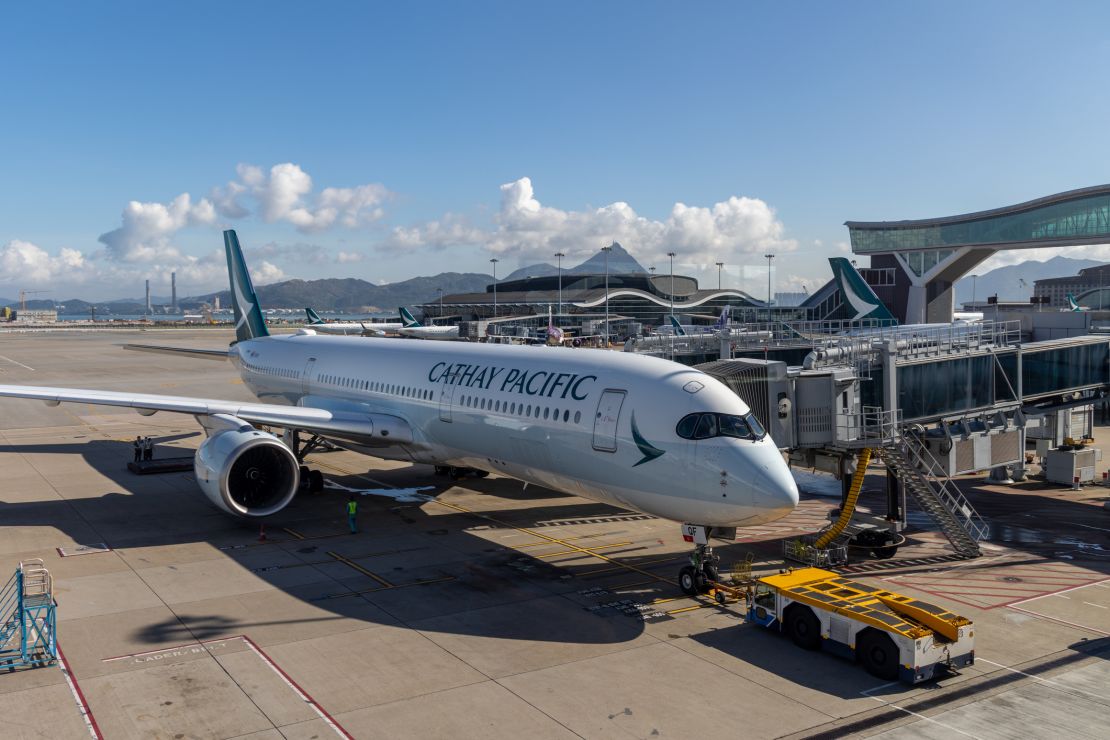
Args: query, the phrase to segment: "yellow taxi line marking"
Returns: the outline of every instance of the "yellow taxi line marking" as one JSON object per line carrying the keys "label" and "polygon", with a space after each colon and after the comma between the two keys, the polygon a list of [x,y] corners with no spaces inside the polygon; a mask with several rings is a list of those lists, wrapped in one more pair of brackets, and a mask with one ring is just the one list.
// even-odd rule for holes
{"label": "yellow taxi line marking", "polygon": [[383,578],[343,556],[332,551],[328,551],[326,554],[371,578],[382,584],[383,587],[390,588],[394,588],[395,586]]}
{"label": "yellow taxi line marking", "polygon": [[[538,558],[544,558],[553,557],[570,554],[582,554],[585,550],[581,548],[575,548],[575,549],[559,551],[551,553],[543,553],[532,556]],[[597,550],[607,549],[625,546],[633,544],[632,542],[617,543],[592,547],[588,548],[591,552]],[[543,543],[547,545],[552,543]]]}
{"label": "yellow taxi line marking", "polygon": [[292,536],[298,540],[304,540],[306,536],[296,531],[286,527],[283,527],[282,530]]}
{"label": "yellow taxi line marking", "polygon": [[715,602],[714,603],[701,604],[670,610],[664,613],[669,615],[682,613],[709,607],[716,606]]}

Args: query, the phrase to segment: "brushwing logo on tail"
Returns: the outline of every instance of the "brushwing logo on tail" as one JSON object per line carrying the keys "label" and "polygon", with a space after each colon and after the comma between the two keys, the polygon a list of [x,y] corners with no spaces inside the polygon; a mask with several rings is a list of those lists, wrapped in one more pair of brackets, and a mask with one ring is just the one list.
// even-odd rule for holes
{"label": "brushwing logo on tail", "polygon": [[830,264],[844,300],[851,306],[855,313],[852,319],[894,319],[886,307],[878,298],[847,259],[843,258],[829,258]]}

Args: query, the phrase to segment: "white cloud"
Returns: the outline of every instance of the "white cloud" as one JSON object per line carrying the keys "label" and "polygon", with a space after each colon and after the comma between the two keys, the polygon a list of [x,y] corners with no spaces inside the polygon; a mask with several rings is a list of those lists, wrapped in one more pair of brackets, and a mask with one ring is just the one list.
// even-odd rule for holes
{"label": "white cloud", "polygon": [[335,257],[335,262],[341,264],[350,264],[362,262],[365,258],[365,254],[357,252],[351,252],[339,251]]}
{"label": "white cloud", "polygon": [[51,285],[57,282],[75,283],[82,282],[89,276],[87,264],[83,254],[76,250],[63,247],[56,256],[50,255],[47,251],[30,242],[19,240],[11,240],[0,249],[0,274],[4,274],[6,281],[19,282],[20,287],[34,287]]}
{"label": "white cloud", "polygon": [[110,258],[124,262],[148,262],[160,259],[175,258],[179,256],[178,250],[169,243],[175,233],[187,226],[201,224],[213,224],[217,218],[215,208],[209,200],[203,199],[194,205],[189,193],[183,193],[168,203],[130,201],[123,210],[121,227],[100,236],[99,241],[106,245]]}
{"label": "white cloud", "polygon": [[1080,259],[1087,259],[1105,261],[1110,261],[1110,245],[1088,245],[1066,248],[1043,248],[1004,250],[999,251],[975,268],[975,272],[981,275],[991,270],[1027,261],[1034,261],[1043,262],[1058,256]]}
{"label": "white cloud", "polygon": [[770,206],[760,199],[734,196],[705,208],[676,202],[667,219],[661,221],[639,216],[627,202],[617,202],[593,210],[568,211],[544,205],[536,198],[530,178],[524,177],[501,186],[501,202],[493,230],[483,230],[470,226],[464,219],[452,215],[412,227],[394,229],[385,247],[425,247],[440,248],[457,245],[479,245],[495,253],[512,253],[523,261],[548,260],[555,251],[563,251],[571,259],[592,255],[598,248],[615,240],[626,246],[639,260],[662,261],[667,251],[677,251],[684,263],[712,263],[719,259],[736,259],[770,250],[778,253],[796,250],[796,241],[785,238],[785,229]]}
{"label": "white cloud", "polygon": [[256,165],[242,164],[237,166],[238,179],[212,191],[211,198],[220,214],[227,218],[244,218],[252,213],[245,202],[248,198],[256,202],[258,215],[266,222],[286,221],[304,232],[322,231],[338,225],[348,228],[355,228],[380,219],[384,214],[383,204],[391,197],[390,191],[380,183],[360,185],[352,188],[327,187],[314,197],[312,178],[298,164],[282,163],[272,166],[267,174]]}

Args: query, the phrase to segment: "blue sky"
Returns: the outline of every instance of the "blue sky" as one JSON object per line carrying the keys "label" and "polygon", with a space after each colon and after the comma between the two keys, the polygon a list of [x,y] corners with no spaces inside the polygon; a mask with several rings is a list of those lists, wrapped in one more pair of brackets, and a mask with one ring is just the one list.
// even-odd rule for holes
{"label": "blue sky", "polygon": [[1096,3],[651,3],[647,2],[473,3],[118,3],[104,7],[83,3],[6,7],[0,17],[0,162],[0,295],[45,286],[56,298],[138,296],[144,276],[158,289],[175,268],[186,293],[220,288],[225,280],[217,252],[220,227],[235,226],[261,278],[354,276],[385,282],[443,270],[484,271],[496,255],[504,272],[565,250],[575,262],[616,238],[645,264],[664,264],[663,253],[675,249],[677,270],[716,280],[715,260],[726,262],[729,282],[763,295],[765,251],[781,255],[774,280],[780,289],[814,286],[830,277],[824,257],[844,253],[845,221],[938,216],[989,208],[1107,181],[1107,6]]}

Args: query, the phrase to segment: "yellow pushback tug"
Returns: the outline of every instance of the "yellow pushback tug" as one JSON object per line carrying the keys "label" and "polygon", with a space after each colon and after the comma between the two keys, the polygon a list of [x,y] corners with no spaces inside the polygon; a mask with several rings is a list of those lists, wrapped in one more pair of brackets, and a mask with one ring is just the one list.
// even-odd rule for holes
{"label": "yellow pushback tug", "polygon": [[858,659],[869,672],[882,679],[917,683],[974,664],[973,623],[938,606],[849,579],[819,568],[804,568],[755,579],[748,601],[748,619],[760,625],[786,632],[797,645],[806,649],[822,649],[844,657]]}

